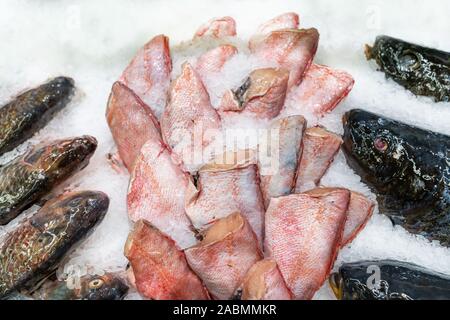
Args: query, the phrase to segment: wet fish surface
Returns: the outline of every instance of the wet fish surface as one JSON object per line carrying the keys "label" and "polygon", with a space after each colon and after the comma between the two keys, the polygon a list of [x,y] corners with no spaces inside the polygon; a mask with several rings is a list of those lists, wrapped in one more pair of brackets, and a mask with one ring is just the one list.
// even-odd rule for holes
{"label": "wet fish surface", "polygon": [[431,240],[437,240],[446,246],[450,246],[450,230],[449,226],[450,216],[450,137],[442,134],[422,129],[362,110],[352,110],[344,115],[344,140],[343,149],[349,165],[360,175],[362,179],[377,195],[380,212],[388,215],[395,224],[399,224],[412,233],[419,234]]}
{"label": "wet fish surface", "polygon": [[419,266],[409,263],[389,260],[382,260],[380,261],[365,261],[345,264],[339,268],[339,272],[331,275],[330,280],[330,284],[337,298],[343,300],[446,300],[450,299],[450,276],[429,270]]}
{"label": "wet fish surface", "polygon": [[21,94],[1,108],[0,109],[0,155],[12,150],[19,145],[31,137],[51,120],[55,114],[66,106],[70,102],[75,90],[73,79],[66,77],[57,77],[38,87],[27,91]]}
{"label": "wet fish surface", "polygon": [[22,157],[13,160],[4,166],[0,167],[0,225],[5,225],[20,214],[20,212],[38,200],[44,195],[51,191],[51,189],[87,165],[97,146],[97,141],[94,137],[88,136],[78,137],[55,141],[41,147],[37,147]]}
{"label": "wet fish surface", "polygon": [[103,192],[85,191],[64,194],[47,202],[38,212],[25,221],[9,234],[5,238],[0,248],[0,298],[4,297],[10,293],[17,291],[32,291],[34,286],[54,272],[62,260],[81,240],[85,238],[104,217],[109,207],[109,199]]}
{"label": "wet fish surface", "polygon": [[383,35],[376,38],[373,47],[366,45],[366,55],[367,59],[374,59],[386,76],[390,78],[412,92],[417,95],[434,97],[436,102],[442,101],[446,102],[450,101],[450,53],[414,44],[398,39]]}

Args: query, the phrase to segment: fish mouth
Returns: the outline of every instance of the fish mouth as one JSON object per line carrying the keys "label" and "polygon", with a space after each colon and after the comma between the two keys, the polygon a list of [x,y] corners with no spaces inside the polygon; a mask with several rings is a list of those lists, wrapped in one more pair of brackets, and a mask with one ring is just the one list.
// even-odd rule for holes
{"label": "fish mouth", "polygon": [[337,273],[332,273],[329,278],[329,284],[334,294],[338,300],[342,300],[343,298],[343,278]]}

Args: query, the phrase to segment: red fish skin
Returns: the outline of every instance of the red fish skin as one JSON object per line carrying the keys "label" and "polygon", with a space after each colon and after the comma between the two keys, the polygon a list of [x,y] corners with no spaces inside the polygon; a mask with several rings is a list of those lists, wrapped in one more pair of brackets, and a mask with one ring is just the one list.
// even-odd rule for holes
{"label": "red fish skin", "polygon": [[327,278],[333,266],[342,238],[350,196],[350,192],[344,189],[332,188],[319,188],[306,193],[291,195],[272,199],[266,213],[266,224],[265,253],[276,261],[289,289],[293,292],[294,299],[311,299]]}
{"label": "red fish skin", "polygon": [[259,58],[277,65],[281,68],[291,71],[289,79],[288,88],[298,85],[301,81],[304,74],[311,64],[317,50],[319,39],[319,33],[314,27],[310,29],[289,29],[277,30],[270,33],[251,47],[251,52]]}
{"label": "red fish skin", "polygon": [[249,44],[249,48],[252,48],[256,42],[260,41],[261,37],[273,31],[285,29],[298,29],[300,20],[298,14],[292,12],[288,12],[280,15],[260,25],[254,35],[250,39]]}
{"label": "red fish skin", "polygon": [[177,163],[182,164],[185,169],[202,163],[204,152],[213,141],[220,135],[221,123],[220,118],[217,112],[211,105],[208,93],[203,84],[198,74],[189,63],[185,63],[182,68],[182,74],[172,83],[169,96],[170,100],[161,118],[161,126],[163,138],[173,153]]}
{"label": "red fish skin", "polygon": [[355,192],[351,192],[350,202],[347,214],[347,220],[345,225],[341,248],[352,242],[363,228],[364,228],[368,221],[371,217],[374,211],[375,203],[363,195],[359,193]]}
{"label": "red fish skin", "polygon": [[124,253],[131,265],[134,281],[138,292],[147,298],[158,300],[205,300],[209,299],[209,295],[199,278],[195,275],[189,267],[186,260],[185,255],[176,245],[174,241],[147,222],[140,220],[135,225],[133,230],[130,234],[125,245]]}
{"label": "red fish skin", "polygon": [[158,122],[151,110],[134,92],[120,82],[115,82],[112,87],[111,93],[108,100],[106,115],[107,121],[115,142],[118,148],[119,155],[130,173],[132,169],[135,161],[140,149],[147,140],[152,139],[159,141],[161,140],[161,130]]}
{"label": "red fish skin", "polygon": [[336,108],[337,105],[349,94],[353,87],[354,83],[353,77],[347,72],[316,64],[312,64],[306,72],[302,81],[299,86],[292,88],[288,95],[288,99],[295,102],[287,108],[289,113],[302,114],[313,114],[317,116],[322,117]]}
{"label": "red fish skin", "polygon": [[327,130],[321,127],[312,127],[307,129],[306,129],[303,140],[303,151],[300,163],[298,167],[295,188],[295,192],[298,193],[303,192],[316,187],[334,159],[335,156],[338,152],[342,143],[342,138],[338,135]]}
{"label": "red fish skin", "polygon": [[224,235],[207,244],[194,246],[185,250],[186,257],[190,266],[201,279],[214,299],[223,300],[230,299],[248,271],[255,263],[263,258],[255,235],[247,221],[238,212],[225,218],[217,221],[209,230],[222,221],[228,221],[237,219],[237,225]]}
{"label": "red fish skin", "polygon": [[172,162],[171,155],[166,146],[161,142],[149,140],[142,148],[138,157],[133,171],[131,175],[127,197],[127,208],[128,214],[132,221],[137,221],[142,218],[148,221],[163,232],[174,239],[178,246],[183,249],[196,244],[196,237],[195,230],[186,214],[184,205],[186,190],[190,180],[190,176],[184,172]]}
{"label": "red fish skin", "polygon": [[249,76],[246,82],[251,83],[243,96],[244,101],[239,103],[232,90],[226,91],[221,101],[218,109],[222,116],[227,116],[231,112],[239,111],[241,114],[259,119],[272,119],[278,116],[284,104],[286,96],[289,77],[289,73],[282,69],[266,68],[254,70]]}
{"label": "red fish skin", "polygon": [[274,259],[266,258],[255,263],[250,269],[244,279],[240,289],[242,293],[241,300],[292,300],[292,295],[286,284]]}
{"label": "red fish skin", "polygon": [[226,17],[214,18],[210,20],[201,26],[199,28],[195,33],[194,38],[210,36],[208,37],[221,38],[231,36],[236,36],[236,24],[235,20],[231,17],[225,16]]}
{"label": "red fish skin", "polygon": [[152,110],[157,117],[159,119],[166,105],[172,67],[172,62],[170,54],[169,41],[168,37],[162,35],[158,35],[153,38],[141,48],[133,59],[124,71],[119,80],[121,82],[135,92]]}
{"label": "red fish skin", "polygon": [[211,166],[202,168],[198,173],[197,187],[191,183],[186,193],[186,212],[195,227],[199,230],[204,230],[212,223],[218,219],[226,217],[235,212],[240,212],[248,221],[256,235],[261,248],[262,247],[264,224],[264,209],[262,195],[260,189],[258,172],[256,164],[249,162],[237,165]]}
{"label": "red fish skin", "polygon": [[[277,146],[279,152],[271,152],[272,156],[275,155],[278,166],[275,172],[271,172],[270,167],[272,163],[267,164],[269,167],[268,174],[265,174],[265,166],[264,162],[260,157],[259,164],[259,170],[261,177],[261,190],[264,198],[265,208],[267,208],[272,197],[277,197],[290,194],[295,186],[295,180],[297,168],[301,158],[302,152],[302,145],[303,135],[306,128],[306,121],[304,116],[293,116],[274,120],[269,129],[278,131],[278,141],[273,143]],[[273,148],[272,142],[268,148]]]}
{"label": "red fish skin", "polygon": [[208,51],[200,56],[197,60],[195,67],[196,72],[198,73],[204,82],[204,79],[214,74],[219,73],[222,69],[226,62],[227,62],[234,56],[238,53],[238,49],[234,45],[225,44],[227,45],[222,45]]}

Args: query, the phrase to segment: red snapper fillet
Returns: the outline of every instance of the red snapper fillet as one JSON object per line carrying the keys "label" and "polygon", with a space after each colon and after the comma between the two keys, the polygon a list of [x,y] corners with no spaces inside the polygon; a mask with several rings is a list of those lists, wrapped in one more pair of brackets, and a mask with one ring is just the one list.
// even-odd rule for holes
{"label": "red snapper fillet", "polygon": [[238,112],[260,119],[271,119],[277,116],[280,112],[284,104],[286,96],[289,73],[284,69],[264,68],[253,71],[240,87],[235,90],[230,90],[226,91],[219,105],[219,110],[225,115],[229,112]]}
{"label": "red snapper fillet", "polygon": [[305,74],[303,80],[298,87],[294,87],[288,95],[288,99],[290,102],[287,112],[297,114],[313,114],[317,116],[323,116],[327,113],[332,111],[349,93],[353,87],[354,83],[354,79],[351,75],[344,71],[333,69],[323,65],[312,64]]}
{"label": "red snapper fillet", "polygon": [[243,153],[231,154],[225,156],[232,161],[222,161],[226,164],[212,164],[202,167],[199,171],[196,185],[190,183],[186,195],[186,211],[194,226],[199,230],[203,230],[216,220],[226,217],[235,212],[240,212],[248,221],[255,233],[262,249],[262,244],[264,224],[264,209],[256,164],[244,158]]}
{"label": "red snapper fillet", "polygon": [[226,44],[228,45],[222,45],[208,51],[200,56],[197,60],[195,67],[195,69],[202,79],[207,78],[207,77],[220,72],[227,61],[228,61],[239,52],[235,46]]}
{"label": "red snapper fillet", "polygon": [[185,167],[191,170],[197,165],[203,163],[203,157],[209,145],[213,142],[216,137],[220,136],[220,119],[215,109],[211,106],[209,96],[200,78],[197,73],[189,63],[185,63],[182,67],[182,73],[172,84],[170,91],[170,100],[163,114],[161,121],[161,127],[164,140],[171,149],[176,157],[177,162],[183,163]]}
{"label": "red snapper fillet", "polygon": [[310,29],[286,29],[273,31],[264,37],[259,42],[254,42],[250,49],[255,56],[268,62],[275,64],[281,68],[291,71],[289,79],[288,88],[298,85],[302,79],[305,72],[310,65],[315,55],[318,46],[319,36],[317,29],[312,28]]}
{"label": "red snapper fillet", "polygon": [[350,198],[350,191],[343,189],[316,189],[307,193],[291,195],[272,199],[266,214],[266,234],[265,243],[266,253],[276,261],[288,287],[291,291],[295,299],[311,299],[326,279],[331,269],[340,246],[346,218],[346,214]]}
{"label": "red snapper fillet", "polygon": [[235,213],[223,219],[219,220],[215,223],[205,232],[203,240],[197,245],[185,251],[186,257],[189,264],[194,271],[202,280],[211,294],[213,298],[223,300],[230,299],[248,271],[258,260],[262,259],[262,254],[260,250],[254,233],[245,218],[238,213]]}
{"label": "red snapper fillet", "polygon": [[350,204],[347,213],[347,220],[345,225],[343,237],[342,242],[342,247],[348,244],[353,241],[353,240],[364,227],[370,218],[372,216],[375,204],[370,200],[363,195],[355,192],[351,192]]}
{"label": "red snapper fillet", "polygon": [[[264,147],[268,150],[261,150],[264,152],[270,150],[271,156],[266,159],[260,156],[259,161],[259,170],[261,177],[261,189],[263,196],[266,209],[272,197],[277,197],[290,194],[295,186],[295,178],[297,169],[302,153],[302,145],[303,135],[306,128],[306,120],[301,116],[289,116],[289,117],[278,119],[271,124],[270,129],[278,132],[275,137],[273,142],[271,137]],[[272,149],[277,148],[276,152]]]}
{"label": "red snapper fillet", "polygon": [[194,38],[207,36],[215,38],[221,38],[229,36],[236,36],[236,22],[232,17],[226,16],[227,17],[214,18],[210,20],[201,26],[199,28],[195,33]]}
{"label": "red snapper fillet", "polygon": [[107,121],[118,149],[119,154],[129,172],[133,169],[134,162],[137,157],[142,146],[146,141],[152,139],[156,141],[161,141],[161,136],[160,127],[158,122],[151,110],[139,97],[127,87],[119,82],[115,82],[112,87],[111,93],[109,97],[106,113]]}
{"label": "red snapper fillet", "polygon": [[248,272],[239,290],[241,295],[241,300],[292,300],[292,295],[288,289],[276,263],[273,259],[264,259],[255,263]]}
{"label": "red snapper fillet", "polygon": [[195,275],[189,267],[186,261],[185,254],[177,248],[174,241],[147,222],[140,220],[135,225],[133,230],[129,235],[125,246],[124,253],[130,263],[132,269],[135,286],[140,294],[147,298],[157,300],[204,300],[209,299],[209,295],[199,278]]}
{"label": "red snapper fillet", "polygon": [[300,163],[297,170],[297,175],[295,188],[295,192],[298,193],[303,192],[316,187],[332,162],[342,143],[342,138],[338,135],[327,130],[321,127],[314,127],[306,129],[303,140],[303,151]]}
{"label": "red snapper fillet", "polygon": [[168,91],[170,83],[170,76],[172,69],[172,63],[170,55],[169,42],[169,38],[163,35],[158,35],[151,40],[141,48],[125,70],[119,80],[133,91],[151,108],[153,112],[159,119],[166,105]]}
{"label": "red snapper fillet", "polygon": [[284,29],[298,29],[299,25],[299,18],[298,14],[292,12],[288,12],[280,15],[264,23],[259,26],[256,32],[251,38],[249,42],[249,47],[252,48],[256,42],[260,41],[263,36],[273,31]]}
{"label": "red snapper fillet", "polygon": [[142,148],[138,157],[133,171],[131,175],[127,199],[127,209],[131,220],[136,221],[140,219],[144,219],[148,221],[163,232],[173,238],[179,247],[183,249],[193,245],[196,243],[194,228],[191,223],[186,213],[184,204],[186,191],[190,177],[172,162],[170,153],[167,148],[163,143],[149,140]]}

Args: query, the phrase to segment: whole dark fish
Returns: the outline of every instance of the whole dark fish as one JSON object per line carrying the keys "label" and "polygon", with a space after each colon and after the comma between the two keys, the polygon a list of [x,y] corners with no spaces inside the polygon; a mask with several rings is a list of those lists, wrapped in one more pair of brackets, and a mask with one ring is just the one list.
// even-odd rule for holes
{"label": "whole dark fish", "polygon": [[432,271],[413,264],[389,260],[383,260],[381,261],[367,261],[345,264],[339,268],[338,273],[333,273],[330,277],[329,282],[332,289],[338,299],[343,300],[450,300],[450,276]]}
{"label": "whole dark fish", "polygon": [[31,137],[51,120],[55,114],[66,106],[69,102],[74,92],[74,83],[73,79],[65,77],[57,77],[38,87],[27,91],[21,94],[0,109],[0,155],[13,149]]}
{"label": "whole dark fish", "polygon": [[85,191],[64,194],[47,202],[39,211],[30,218],[26,220],[16,229],[6,236],[0,248],[0,298],[4,297],[13,292],[32,291],[38,283],[53,273],[61,261],[82,239],[88,235],[103,218],[107,211],[109,204],[109,199],[103,192]]}
{"label": "whole dark fish", "polygon": [[445,135],[421,129],[368,112],[361,110],[351,110],[344,115],[343,121],[344,125],[343,148],[348,163],[371,189],[377,194],[380,212],[388,215],[395,224],[399,224],[412,233],[420,234],[431,240],[439,240],[442,245],[450,246],[450,137]]}
{"label": "whole dark fish", "polygon": [[50,191],[55,186],[87,165],[97,146],[97,142],[95,138],[90,136],[79,137],[55,141],[43,146],[36,148],[24,156],[14,160],[0,168],[0,225],[5,225],[17,216],[21,212]]}
{"label": "whole dark fish", "polygon": [[420,95],[434,97],[435,101],[450,101],[450,53],[410,43],[387,36],[378,36],[373,47],[366,45],[366,56],[368,60],[374,59],[386,76],[392,79],[415,94]]}
{"label": "whole dark fish", "polygon": [[106,273],[103,275],[85,275],[75,281],[54,281],[46,282],[40,289],[33,293],[32,298],[39,300],[122,300],[127,293],[129,288],[120,277],[112,273]]}

